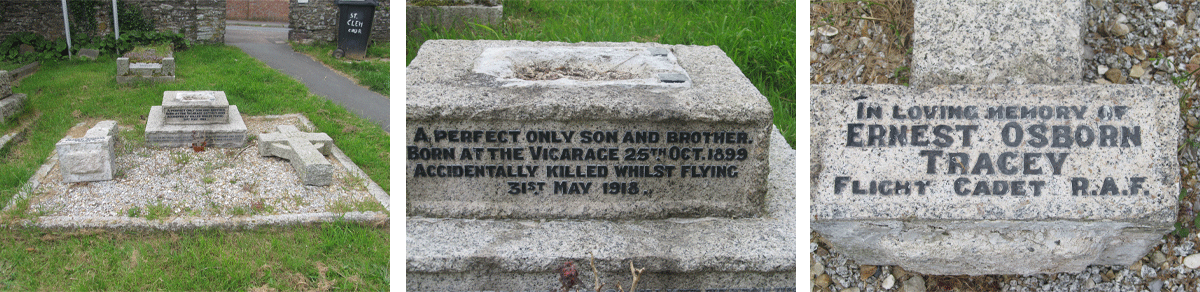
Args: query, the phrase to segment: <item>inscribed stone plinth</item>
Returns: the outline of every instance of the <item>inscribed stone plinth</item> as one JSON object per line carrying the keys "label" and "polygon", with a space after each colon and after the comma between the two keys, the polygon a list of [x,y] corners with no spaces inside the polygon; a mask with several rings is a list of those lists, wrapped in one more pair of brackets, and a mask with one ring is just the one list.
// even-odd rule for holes
{"label": "inscribed stone plinth", "polygon": [[56,149],[62,181],[66,183],[90,181],[112,180],[115,167],[115,148],[117,125],[115,121],[108,120],[100,122],[87,131],[83,138],[64,138],[56,143]]}
{"label": "inscribed stone plinth", "polygon": [[164,122],[168,124],[222,124],[230,122],[228,111],[230,107],[224,91],[165,91],[162,102],[163,113],[165,118]]}
{"label": "inscribed stone plinth", "polygon": [[293,125],[281,125],[277,127],[278,132],[261,134],[259,144],[259,151],[262,156],[274,156],[283,158],[288,160],[304,184],[309,185],[324,186],[332,184],[333,165],[323,156],[329,155],[333,145],[332,140],[326,133],[313,133],[301,132]]}
{"label": "inscribed stone plinth", "polygon": [[0,70],[0,97],[4,97],[12,94],[11,87],[12,81],[12,77],[9,72],[4,70]]}
{"label": "inscribed stone plinth", "polygon": [[832,85],[811,87],[812,162],[812,228],[861,265],[900,265],[909,270],[934,274],[1024,274],[1080,271],[1088,265],[1132,264],[1144,255],[1174,224],[1180,181],[1176,151],[1181,128],[1176,88],[1168,86],[1052,86],[952,85],[923,90],[891,85],[851,86]]}
{"label": "inscribed stone plinth", "polygon": [[1078,84],[1082,75],[1082,62],[1083,0],[1023,1],[965,0],[914,0],[913,56],[912,86],[920,88],[956,84]]}
{"label": "inscribed stone plinth", "polygon": [[[409,216],[472,218],[571,218],[638,219],[681,217],[748,217],[761,215],[764,205],[768,136],[773,129],[770,105],[719,48],[630,43],[569,43],[505,41],[460,41],[438,40],[425,43],[407,71],[407,112],[408,162],[406,167],[407,209]],[[661,82],[658,73],[687,75],[687,80],[680,83]],[[551,80],[528,80],[534,76]]]}

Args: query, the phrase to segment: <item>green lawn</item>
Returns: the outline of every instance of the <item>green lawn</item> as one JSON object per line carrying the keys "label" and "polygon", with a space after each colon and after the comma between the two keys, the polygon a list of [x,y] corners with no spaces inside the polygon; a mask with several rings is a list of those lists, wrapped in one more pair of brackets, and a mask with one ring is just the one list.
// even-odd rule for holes
{"label": "green lawn", "polygon": [[4,70],[9,71],[17,69],[24,65],[24,64],[6,61],[0,61],[0,70]]}
{"label": "green lawn", "polygon": [[333,58],[331,54],[336,48],[336,43],[315,43],[306,45],[295,43],[291,43],[294,49],[312,57],[330,67],[351,77],[360,85],[385,96],[390,96],[390,63],[388,59],[390,55],[390,43],[372,43],[367,49],[366,56],[368,60],[356,61],[347,58],[339,59]]}
{"label": "green lawn", "polygon": [[389,239],[387,229],[346,223],[327,223],[319,225],[262,228],[240,231],[200,230],[171,232],[163,231],[127,231],[7,229],[0,233],[0,291],[97,291],[101,290],[130,291],[164,290],[173,291],[242,291],[265,286],[283,291],[379,291],[388,289]]}
{"label": "green lawn", "polygon": [[479,25],[463,30],[452,30],[424,26],[416,29],[420,37],[410,34],[406,40],[406,65],[414,58],[421,44],[428,39],[483,39],[582,42],[652,42],[666,44],[701,45],[717,45],[735,62],[747,77],[769,101],[774,109],[774,121],[791,145],[795,147],[796,100],[795,77],[795,2],[775,0],[761,1],[540,1],[514,0],[504,2],[504,23],[495,27]]}
{"label": "green lawn", "polygon": [[[208,230],[179,232],[85,231],[48,231],[5,226],[10,214],[0,214],[0,290],[244,290],[265,285],[284,290],[311,290],[330,285],[339,290],[387,290],[388,228],[339,223],[310,226],[267,228],[234,231]],[[115,56],[107,55],[96,61],[44,61],[38,72],[23,80],[13,92],[29,94],[27,107],[18,120],[0,124],[0,131],[6,133],[25,123],[29,132],[25,140],[0,153],[0,207],[9,204],[17,190],[33,175],[71,126],[85,119],[114,119],[123,125],[135,125],[136,131],[143,131],[149,107],[160,104],[163,90],[224,90],[230,102],[246,115],[303,113],[338,146],[383,189],[389,190],[389,136],[381,128],[320,97],[309,94],[301,83],[268,67],[234,47],[221,45],[203,45],[175,53],[178,63],[176,83],[121,85],[115,84]]]}

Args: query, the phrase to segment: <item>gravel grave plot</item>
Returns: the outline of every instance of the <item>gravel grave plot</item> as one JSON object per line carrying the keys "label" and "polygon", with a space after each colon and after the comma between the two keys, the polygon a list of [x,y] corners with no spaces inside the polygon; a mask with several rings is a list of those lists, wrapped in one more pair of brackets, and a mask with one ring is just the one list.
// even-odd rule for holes
{"label": "gravel grave plot", "polygon": [[[113,223],[120,226],[169,221],[171,226],[237,225],[241,222],[258,223],[305,221],[334,214],[351,214],[353,218],[368,219],[386,218],[386,208],[377,199],[382,190],[354,166],[352,171],[342,164],[352,163],[342,155],[327,156],[333,166],[333,184],[326,186],[304,186],[290,163],[283,158],[259,156],[257,136],[265,132],[276,132],[277,125],[295,125],[304,132],[312,129],[304,118],[298,115],[263,117],[244,117],[251,142],[241,148],[207,148],[200,152],[190,148],[148,148],[140,139],[145,133],[135,131],[130,125],[119,125],[115,179],[108,181],[73,183],[62,183],[54,152],[43,169],[48,169],[32,179],[36,184],[29,198],[29,212],[40,217],[42,221],[62,222],[77,219]],[[70,130],[68,136],[79,137],[98,120],[79,124]]]}
{"label": "gravel grave plot", "polygon": [[[1183,232],[1168,234],[1138,262],[1129,266],[1090,266],[1082,272],[1032,275],[945,276],[916,274],[895,266],[877,266],[859,265],[834,249],[814,231],[810,243],[810,273],[813,291],[1050,291],[1200,291],[1200,239],[1196,231],[1200,199],[1196,194],[1200,189],[1200,135],[1196,129],[1200,124],[1200,111],[1194,95],[1198,77],[1192,75],[1200,66],[1200,1],[1084,0],[1085,20],[1084,43],[1090,50],[1084,50],[1083,84],[1158,84],[1179,86],[1187,96],[1180,99],[1186,135],[1180,137],[1180,162],[1183,185],[1177,221]],[[812,84],[905,84],[910,49],[876,46],[908,37],[886,34],[892,24],[908,24],[911,33],[912,5],[910,1],[849,2],[829,1],[813,2],[810,15]],[[887,17],[902,14],[885,12],[909,9],[907,19]]]}

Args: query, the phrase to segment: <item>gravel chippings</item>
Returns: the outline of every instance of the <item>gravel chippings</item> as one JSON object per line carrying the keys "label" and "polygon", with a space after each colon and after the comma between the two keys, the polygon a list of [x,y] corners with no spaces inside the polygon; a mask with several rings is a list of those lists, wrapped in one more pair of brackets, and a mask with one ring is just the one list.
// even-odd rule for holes
{"label": "gravel chippings", "polygon": [[[61,221],[70,218],[106,218],[124,222],[137,218],[143,221],[207,221],[218,223],[240,218],[253,217],[264,220],[303,221],[306,214],[318,217],[332,213],[371,211],[360,215],[383,215],[384,208],[368,189],[375,183],[351,174],[343,164],[335,155],[327,156],[333,166],[334,184],[327,186],[304,186],[290,163],[283,158],[259,156],[257,138],[241,148],[208,148],[198,152],[191,148],[148,148],[138,142],[125,141],[126,137],[142,135],[132,132],[130,125],[119,125],[121,141],[117,147],[116,179],[108,181],[73,183],[62,183],[54,152],[48,162],[49,170],[44,176],[36,177],[37,185],[30,199],[29,212],[52,221]],[[303,131],[311,129],[299,114],[267,117],[245,117],[249,136],[256,137],[265,132],[275,132],[276,125],[295,125]],[[68,133],[81,133],[91,125],[82,123]],[[365,205],[367,210],[358,210]]]}
{"label": "gravel chippings", "polygon": [[[810,246],[812,291],[1153,291],[1200,291],[1200,241],[1195,223],[1200,204],[1199,188],[1200,134],[1200,110],[1196,109],[1195,96],[1181,99],[1186,135],[1180,138],[1180,159],[1182,183],[1185,192],[1180,202],[1178,220],[1189,234],[1168,234],[1140,260],[1129,266],[1091,266],[1079,273],[1065,273],[1030,275],[945,276],[916,274],[895,266],[861,266],[838,252],[813,231]],[[1083,84],[1155,84],[1180,86],[1185,93],[1194,93],[1198,77],[1189,75],[1200,67],[1200,1],[1168,0],[1084,0],[1084,46]],[[873,2],[862,1],[849,3],[831,2],[813,3],[810,18],[812,84],[906,84],[902,73],[908,65],[908,48],[873,49],[859,39],[865,37],[875,43],[908,37],[904,36],[885,38],[872,32],[873,27],[887,28],[889,24],[908,24],[911,34],[911,11],[907,19],[890,19],[879,11],[911,9],[911,1],[879,1]],[[901,62],[872,63],[872,60],[905,60]]]}

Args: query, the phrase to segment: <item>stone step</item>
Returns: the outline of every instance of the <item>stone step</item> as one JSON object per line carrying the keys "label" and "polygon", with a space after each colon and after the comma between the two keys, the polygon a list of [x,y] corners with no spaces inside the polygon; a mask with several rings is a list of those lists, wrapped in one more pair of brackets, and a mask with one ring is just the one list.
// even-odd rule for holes
{"label": "stone step", "polygon": [[914,4],[914,23],[912,39],[912,86],[919,88],[957,84],[1079,84],[1083,73],[1082,57],[1083,0],[1019,1],[970,0],[915,0]]}
{"label": "stone step", "polygon": [[[769,103],[718,47],[625,43],[556,43],[552,42],[435,40],[425,43],[407,70],[406,116],[409,155],[406,170],[407,211],[411,216],[514,219],[543,218],[648,219],[679,217],[751,217],[763,214],[769,133],[774,132]],[[662,82],[660,74],[683,74],[682,82]]]}

